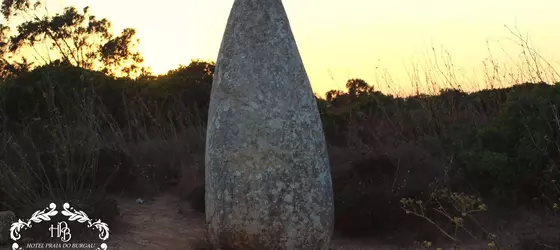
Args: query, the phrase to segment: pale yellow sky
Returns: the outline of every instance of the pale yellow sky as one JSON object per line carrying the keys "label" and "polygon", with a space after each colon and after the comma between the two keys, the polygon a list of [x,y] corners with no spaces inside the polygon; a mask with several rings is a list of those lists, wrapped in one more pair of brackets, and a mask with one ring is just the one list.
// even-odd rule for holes
{"label": "pale yellow sky", "polygon": [[[560,65],[560,19],[557,12],[560,8],[560,0],[393,0],[385,1],[359,0],[283,0],[286,10],[314,91],[322,95],[328,90],[342,88],[348,79],[354,77],[362,78],[383,91],[389,91],[379,74],[384,70],[388,71],[396,83],[391,87],[391,91],[410,92],[409,72],[413,63],[425,63],[430,57],[432,44],[436,49],[445,48],[452,57],[457,73],[467,79],[477,79],[482,76],[482,60],[488,56],[487,40],[498,59],[504,62],[509,60],[502,48],[511,56],[515,57],[520,51],[510,39],[514,38],[504,26],[516,27],[530,36],[532,46],[553,65]],[[73,5],[79,7],[90,6],[93,14],[99,17],[105,17],[112,21],[117,31],[127,27],[136,28],[141,42],[140,48],[145,58],[145,63],[153,69],[154,73],[164,73],[180,64],[188,64],[192,58],[216,60],[222,36],[233,0],[163,0],[153,1],[131,0],[46,0],[51,5]]]}

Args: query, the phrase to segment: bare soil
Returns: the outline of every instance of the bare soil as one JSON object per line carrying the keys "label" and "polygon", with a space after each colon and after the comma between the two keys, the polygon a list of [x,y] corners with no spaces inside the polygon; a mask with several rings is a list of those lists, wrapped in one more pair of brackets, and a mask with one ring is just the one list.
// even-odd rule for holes
{"label": "bare soil", "polygon": [[[205,238],[204,221],[204,215],[193,210],[188,203],[169,193],[165,193],[139,203],[133,198],[116,197],[120,210],[120,217],[110,224],[110,236],[107,242],[108,250],[201,250],[200,245]],[[348,239],[334,235],[331,250],[382,250],[405,249],[420,249],[416,246],[404,247],[384,244],[372,239]],[[485,244],[464,246],[459,249],[486,249]],[[0,250],[11,250],[10,245],[0,246]],[[452,249],[451,247],[444,249]]]}
{"label": "bare soil", "polygon": [[197,214],[189,209],[187,204],[180,202],[178,198],[169,194],[164,194],[139,204],[133,198],[117,198],[120,210],[121,217],[113,227],[115,230],[112,234],[107,244],[112,249],[123,249],[121,250],[135,249],[139,250],[146,249],[155,250],[162,249],[192,249],[192,243],[204,238],[204,218],[202,214]]}
{"label": "bare soil", "polygon": [[[170,194],[162,194],[139,205],[133,198],[117,198],[121,213],[121,217],[116,224],[112,225],[113,230],[107,243],[110,249],[120,249],[125,250],[132,249],[143,250],[141,249],[159,250],[198,249],[191,245],[204,239],[204,215],[193,211],[187,202],[183,202],[175,196]],[[358,240],[354,239],[346,239],[339,237],[334,237],[331,250],[362,250],[417,249],[417,247],[400,247],[381,244],[373,240],[363,239]],[[482,246],[472,247],[460,249],[483,249]]]}

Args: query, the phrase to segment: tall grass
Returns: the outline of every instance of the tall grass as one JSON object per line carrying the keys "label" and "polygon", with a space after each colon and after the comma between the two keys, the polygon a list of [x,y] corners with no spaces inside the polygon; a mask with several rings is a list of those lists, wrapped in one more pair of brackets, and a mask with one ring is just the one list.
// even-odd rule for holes
{"label": "tall grass", "polygon": [[[70,199],[95,195],[104,196],[107,188],[114,187],[112,191],[119,190],[140,196],[148,195],[164,187],[163,182],[177,182],[182,168],[185,174],[190,167],[200,168],[200,161],[194,159],[193,155],[200,155],[204,133],[203,119],[196,108],[188,107],[176,97],[169,98],[163,101],[150,99],[132,85],[121,90],[120,98],[112,99],[99,95],[98,81],[103,79],[95,78],[86,71],[78,71],[78,82],[70,89],[56,81],[66,81],[64,74],[77,74],[72,70],[59,72],[48,68],[35,73],[36,82],[30,83],[32,91],[26,92],[25,86],[4,85],[0,113],[5,114],[1,132],[0,189],[2,206],[17,211],[34,206],[38,200]],[[26,100],[15,100],[8,95],[17,95]],[[167,102],[165,110],[157,106]],[[20,103],[5,103],[9,99]],[[17,118],[7,115],[17,113]],[[200,178],[193,176],[194,180],[200,182]],[[112,101],[109,107],[104,101]]]}

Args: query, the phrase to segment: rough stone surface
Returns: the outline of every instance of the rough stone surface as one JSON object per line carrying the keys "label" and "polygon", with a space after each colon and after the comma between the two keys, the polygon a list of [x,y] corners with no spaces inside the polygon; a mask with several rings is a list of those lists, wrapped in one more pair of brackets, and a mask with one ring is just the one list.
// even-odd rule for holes
{"label": "rough stone surface", "polygon": [[10,233],[9,231],[12,223],[16,221],[16,219],[15,214],[11,211],[0,211],[0,245],[3,245],[7,243],[10,239]]}
{"label": "rough stone surface", "polygon": [[217,60],[210,102],[206,147],[206,193],[205,197],[206,217],[210,239],[216,248],[229,249],[328,249],[333,228],[333,199],[332,182],[325,140],[316,102],[281,0],[236,0],[230,14]]}

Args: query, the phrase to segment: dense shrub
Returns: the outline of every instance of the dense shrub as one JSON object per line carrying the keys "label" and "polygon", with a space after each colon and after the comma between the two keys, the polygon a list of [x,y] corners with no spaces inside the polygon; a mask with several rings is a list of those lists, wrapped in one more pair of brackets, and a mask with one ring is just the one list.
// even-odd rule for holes
{"label": "dense shrub", "polygon": [[345,172],[333,179],[333,183],[335,204],[335,228],[347,235],[353,235],[364,236],[372,233],[381,234],[391,234],[406,227],[404,225],[411,226],[411,220],[403,213],[393,213],[400,209],[399,197],[392,192],[392,188],[396,166],[386,157],[365,159],[354,163],[350,171]]}
{"label": "dense shrub", "polygon": [[464,140],[466,143],[463,148],[458,150],[458,157],[473,180],[477,180],[480,191],[486,193],[491,190],[505,198],[515,198],[514,202],[527,202],[532,198],[540,196],[546,189],[546,184],[559,176],[550,170],[558,167],[554,159],[558,155],[559,129],[554,108],[560,105],[560,87],[543,84],[526,84],[513,87],[507,94],[507,98],[500,112],[491,123],[477,128]]}

